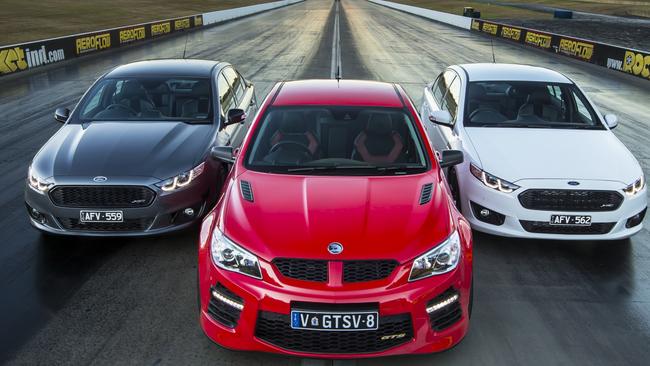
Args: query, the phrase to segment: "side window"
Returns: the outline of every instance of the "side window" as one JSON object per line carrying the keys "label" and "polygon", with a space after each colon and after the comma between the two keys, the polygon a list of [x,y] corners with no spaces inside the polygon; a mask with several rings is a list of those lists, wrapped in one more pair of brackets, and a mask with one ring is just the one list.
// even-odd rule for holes
{"label": "side window", "polygon": [[228,67],[224,69],[223,74],[225,75],[226,79],[231,86],[234,91],[235,96],[238,101],[240,101],[243,99],[245,92],[244,83],[242,78],[232,67]]}
{"label": "side window", "polygon": [[220,73],[217,79],[217,84],[221,109],[224,116],[227,115],[228,110],[236,107],[236,103],[235,96],[231,87],[223,73]]}
{"label": "side window", "polygon": [[436,80],[433,85],[432,88],[432,94],[434,99],[438,105],[439,106],[441,106],[442,102],[442,100],[446,92],[446,84],[445,86],[443,75],[440,75]]}
{"label": "side window", "polygon": [[460,95],[460,80],[454,71],[447,70],[437,79],[434,85],[434,97],[440,108],[448,111],[454,120],[456,119],[456,115],[459,97]]}
{"label": "side window", "polygon": [[445,108],[451,115],[454,122],[456,119],[457,112],[460,95],[460,78],[456,76],[448,87],[448,91],[444,98],[445,102]]}

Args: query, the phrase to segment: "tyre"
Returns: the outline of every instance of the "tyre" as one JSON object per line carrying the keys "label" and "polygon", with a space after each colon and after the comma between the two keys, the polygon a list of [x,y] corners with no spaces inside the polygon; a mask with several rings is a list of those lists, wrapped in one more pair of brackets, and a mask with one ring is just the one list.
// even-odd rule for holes
{"label": "tyre", "polygon": [[458,211],[462,213],[461,205],[460,192],[456,171],[454,167],[450,167],[448,171],[447,176],[447,181],[449,185],[452,194],[452,198]]}

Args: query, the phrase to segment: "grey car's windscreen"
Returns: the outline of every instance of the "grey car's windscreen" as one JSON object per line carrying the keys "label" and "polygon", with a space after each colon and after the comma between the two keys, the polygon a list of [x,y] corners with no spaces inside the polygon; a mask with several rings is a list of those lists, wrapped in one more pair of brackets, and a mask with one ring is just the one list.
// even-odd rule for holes
{"label": "grey car's windscreen", "polygon": [[92,121],[142,121],[146,120],[163,121],[184,121],[194,123],[209,123],[212,119],[211,84],[209,79],[166,77],[149,77],[145,78],[107,78],[100,81],[91,89],[80,107],[79,119],[83,122]]}
{"label": "grey car's windscreen", "polygon": [[464,125],[468,127],[501,127],[524,128],[558,128],[581,129],[605,129],[588,101],[574,84],[520,81],[479,81],[469,83],[466,96]]}

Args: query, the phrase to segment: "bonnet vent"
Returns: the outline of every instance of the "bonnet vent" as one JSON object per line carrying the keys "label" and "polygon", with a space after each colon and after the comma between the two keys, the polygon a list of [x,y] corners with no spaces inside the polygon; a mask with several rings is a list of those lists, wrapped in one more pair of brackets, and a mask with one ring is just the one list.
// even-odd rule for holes
{"label": "bonnet vent", "polygon": [[433,185],[432,183],[429,183],[424,185],[423,184],[420,197],[420,202],[419,200],[420,205],[423,205],[430,202],[431,201]]}
{"label": "bonnet vent", "polygon": [[240,185],[242,197],[246,200],[250,202],[254,202],[254,198],[251,185],[248,181],[242,181],[244,180],[240,181]]}

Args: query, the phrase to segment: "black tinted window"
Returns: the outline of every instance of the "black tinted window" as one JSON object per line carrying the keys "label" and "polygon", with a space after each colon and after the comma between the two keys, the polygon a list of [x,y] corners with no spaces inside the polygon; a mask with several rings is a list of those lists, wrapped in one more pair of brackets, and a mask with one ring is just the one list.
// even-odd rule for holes
{"label": "black tinted window", "polygon": [[576,128],[591,129],[605,129],[599,121],[593,109],[579,89],[571,84],[512,81],[484,81],[470,83],[468,88],[465,121],[465,126],[504,127]]}
{"label": "black tinted window", "polygon": [[102,80],[92,88],[81,107],[80,119],[85,120],[127,120],[166,120],[207,121],[211,120],[210,84],[208,79],[152,78],[111,78]]}
{"label": "black tinted window", "polygon": [[428,163],[419,133],[409,115],[404,110],[387,108],[321,107],[277,107],[269,110],[258,126],[246,156],[247,167],[255,170],[301,174],[305,173],[346,175],[357,174],[407,174],[411,172],[421,172],[427,168]]}

